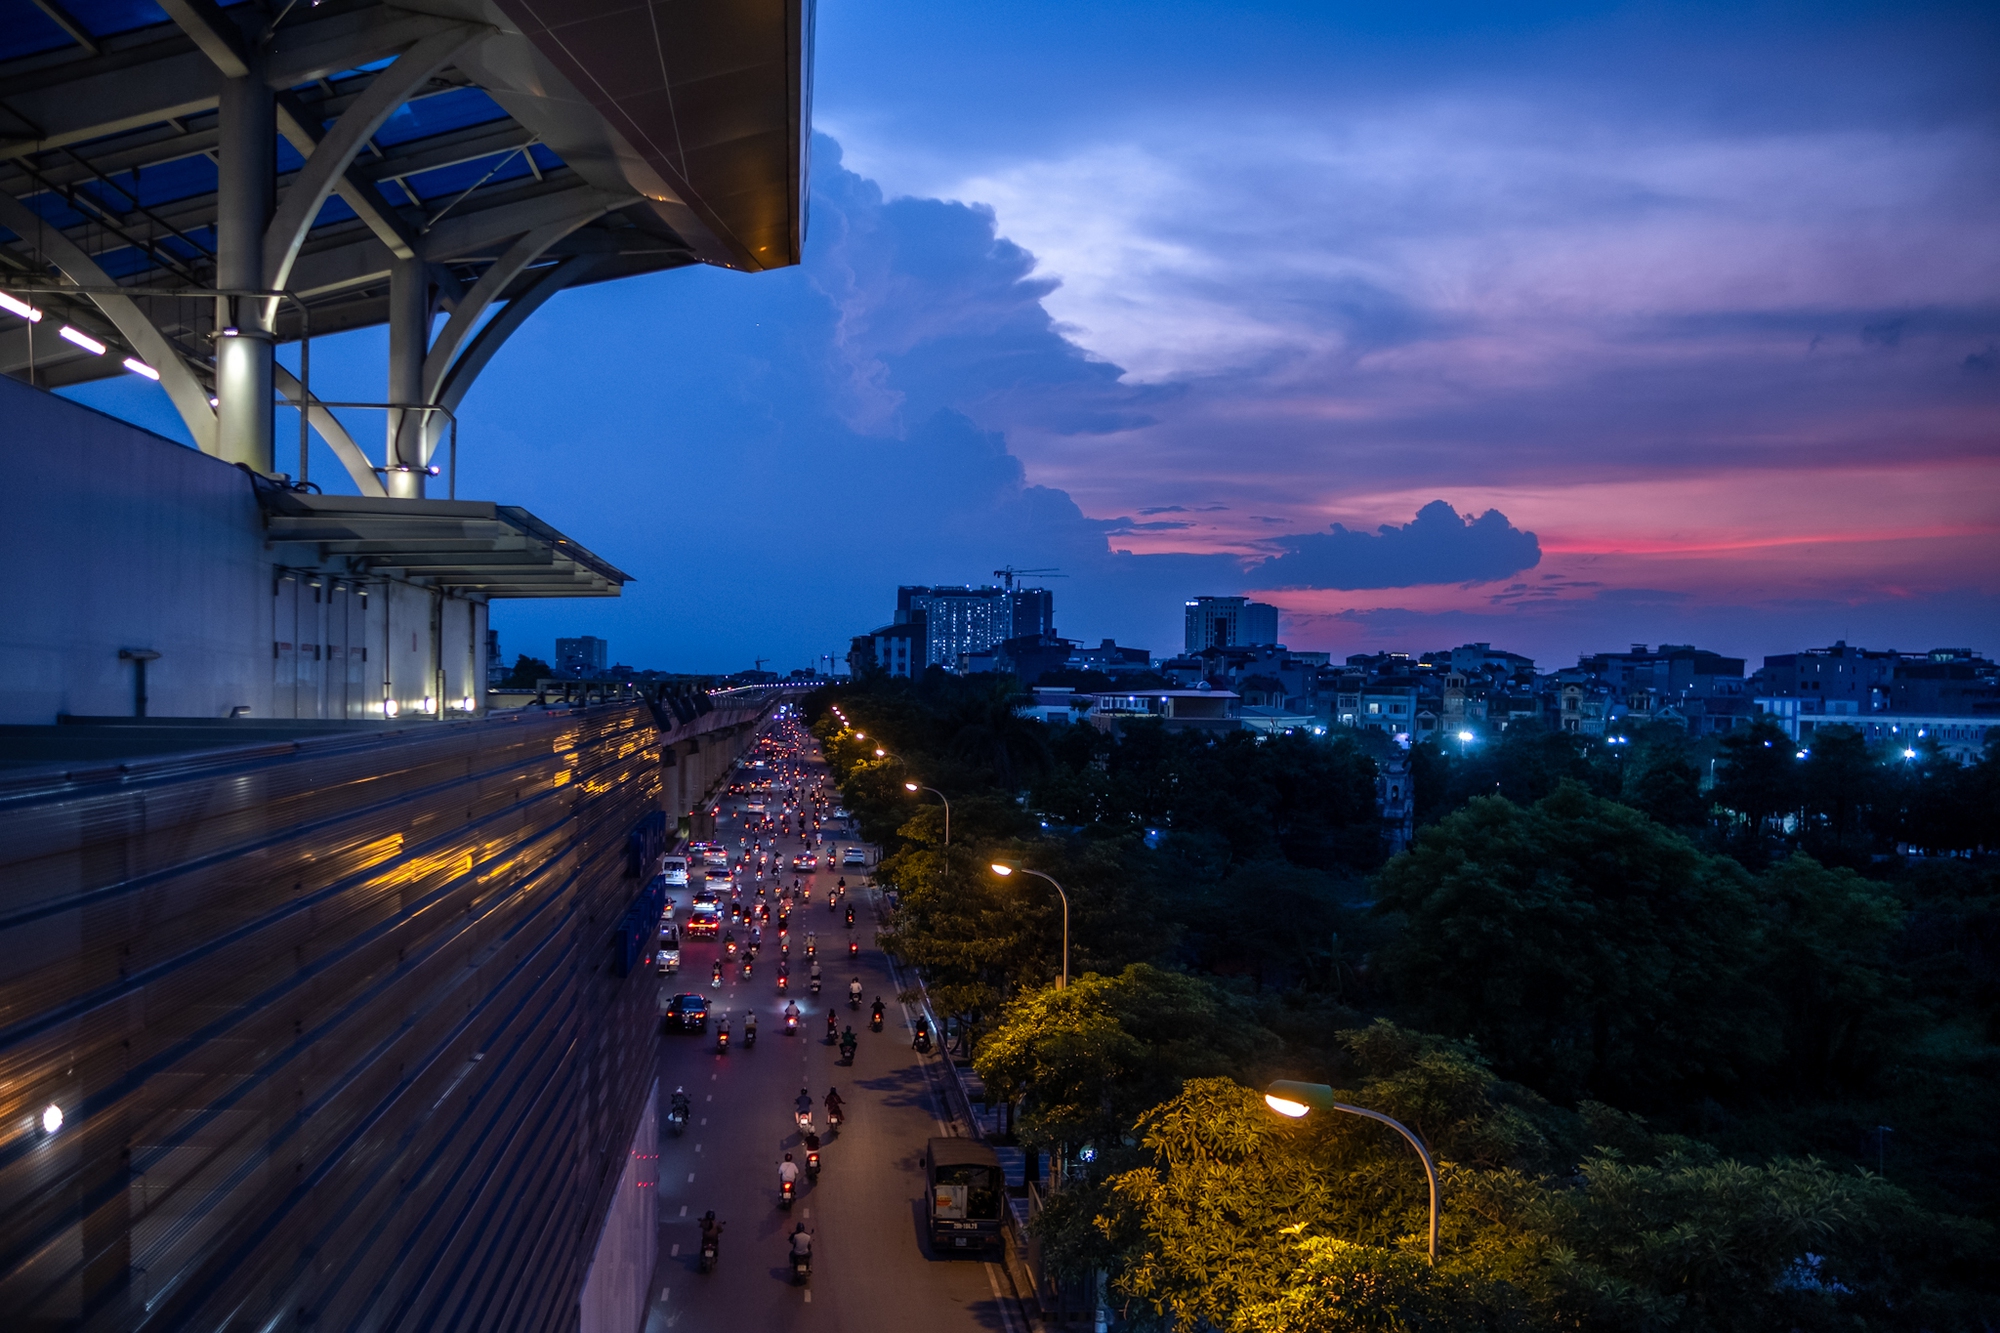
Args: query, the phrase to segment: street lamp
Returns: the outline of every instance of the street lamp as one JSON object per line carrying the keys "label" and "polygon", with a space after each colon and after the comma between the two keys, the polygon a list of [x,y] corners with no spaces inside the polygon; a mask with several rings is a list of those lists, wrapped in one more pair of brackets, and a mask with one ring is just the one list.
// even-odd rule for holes
{"label": "street lamp", "polygon": [[1006,877],[1018,872],[1039,878],[1051,884],[1055,889],[1061,901],[1063,910],[1063,930],[1062,961],[1058,989],[1066,988],[1069,969],[1069,906],[1065,892],[1057,881],[1044,873],[1006,862],[992,862],[990,868],[996,876]]}
{"label": "street lamp", "polygon": [[950,807],[948,799],[941,791],[921,784],[906,781],[904,785],[906,790],[914,794],[919,791],[928,791],[939,796],[944,806],[945,818],[944,835],[944,843],[948,848],[950,839]]}
{"label": "street lamp", "polygon": [[1383,1113],[1337,1101],[1330,1086],[1281,1079],[1269,1085],[1265,1094],[1266,1103],[1273,1111],[1291,1118],[1303,1118],[1315,1109],[1345,1112],[1372,1119],[1391,1126],[1409,1142],[1422,1161],[1428,1181],[1430,1202],[1429,1257],[1433,1267],[1436,1261],[1439,1222],[1438,1203],[1438,1179],[1432,1159],[1416,1135],[1402,1123]]}

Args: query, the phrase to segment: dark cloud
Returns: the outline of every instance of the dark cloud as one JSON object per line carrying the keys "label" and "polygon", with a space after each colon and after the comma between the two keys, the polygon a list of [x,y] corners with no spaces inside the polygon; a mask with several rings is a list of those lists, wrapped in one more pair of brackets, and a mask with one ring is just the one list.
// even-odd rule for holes
{"label": "dark cloud", "polygon": [[1862,327],[1861,338],[1864,344],[1877,345],[1889,348],[1900,346],[1907,321],[1902,319],[1892,319],[1866,324]]}
{"label": "dark cloud", "polygon": [[1168,505],[1143,508],[1138,511],[1143,516],[1149,516],[1166,513],[1184,513],[1189,511],[1183,506],[1177,505]]}
{"label": "dark cloud", "polygon": [[1410,523],[1399,526],[1383,525],[1373,534],[1334,524],[1329,532],[1288,535],[1272,539],[1285,552],[1250,569],[1249,576],[1258,586],[1270,588],[1368,589],[1434,584],[1485,582],[1504,578],[1540,563],[1541,553],[1535,534],[1517,529],[1497,510],[1463,518],[1447,503],[1439,499],[1424,506]]}
{"label": "dark cloud", "polygon": [[1983,352],[1967,354],[1961,366],[1964,372],[1970,374],[1992,374],[2000,364],[2000,344],[1989,343]]}
{"label": "dark cloud", "polygon": [[1198,526],[1192,522],[1180,520],[1159,520],[1147,522],[1137,522],[1128,517],[1101,521],[1104,525],[1103,530],[1107,536],[1124,535],[1141,532],[1152,532],[1182,530]]}

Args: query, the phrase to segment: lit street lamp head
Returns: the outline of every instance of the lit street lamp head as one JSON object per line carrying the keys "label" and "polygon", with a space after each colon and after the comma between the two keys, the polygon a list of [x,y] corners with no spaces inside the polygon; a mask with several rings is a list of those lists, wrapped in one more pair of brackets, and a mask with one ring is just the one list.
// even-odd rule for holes
{"label": "lit street lamp head", "polygon": [[991,869],[994,874],[1004,877],[1014,873],[1014,867],[1005,863],[996,862],[991,864]]}
{"label": "lit street lamp head", "polygon": [[911,782],[905,782],[904,786],[907,791],[914,793],[920,789],[918,784]]}
{"label": "lit street lamp head", "polygon": [[1303,1118],[1315,1109],[1331,1109],[1337,1103],[1331,1086],[1280,1079],[1269,1085],[1265,1093],[1265,1100],[1270,1109],[1289,1118]]}

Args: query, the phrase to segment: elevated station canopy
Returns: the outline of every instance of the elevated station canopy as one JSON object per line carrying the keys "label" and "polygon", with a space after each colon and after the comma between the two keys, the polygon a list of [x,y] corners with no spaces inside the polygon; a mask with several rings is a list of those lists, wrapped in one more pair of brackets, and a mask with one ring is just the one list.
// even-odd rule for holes
{"label": "elevated station canopy", "polygon": [[408,500],[322,495],[273,488],[260,490],[269,543],[309,545],[317,562],[343,556],[356,573],[385,574],[453,591],[495,598],[613,596],[629,578],[623,572],[518,507],[475,501]]}
{"label": "elevated station canopy", "polygon": [[[302,386],[267,353],[238,393],[222,347],[240,334],[269,343],[390,322],[390,395],[423,438],[399,449],[393,423],[382,467],[367,461],[331,412],[308,413],[366,495],[421,495],[421,483],[384,489],[384,472],[424,473],[445,417],[514,327],[560,289],[697,263],[753,272],[797,263],[804,235],[812,18],[809,0],[239,0],[3,0],[0,42],[0,371],[50,388],[126,372],[160,379],[201,448],[272,473],[270,440],[231,416],[231,397],[298,402]],[[223,292],[282,291],[284,298],[219,300]]]}

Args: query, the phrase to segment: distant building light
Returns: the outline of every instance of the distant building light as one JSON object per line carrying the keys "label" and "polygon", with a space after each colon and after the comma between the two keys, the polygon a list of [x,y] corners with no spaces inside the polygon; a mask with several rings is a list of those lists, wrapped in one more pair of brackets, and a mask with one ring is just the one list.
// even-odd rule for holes
{"label": "distant building light", "polygon": [[126,370],[156,382],[160,380],[160,373],[142,361],[128,356],[122,363]]}
{"label": "distant building light", "polygon": [[65,323],[59,331],[59,336],[94,355],[103,355],[107,349],[105,344]]}
{"label": "distant building light", "polygon": [[58,1132],[64,1124],[64,1115],[60,1107],[52,1103],[43,1112],[41,1118],[42,1127],[47,1134],[52,1135]]}

